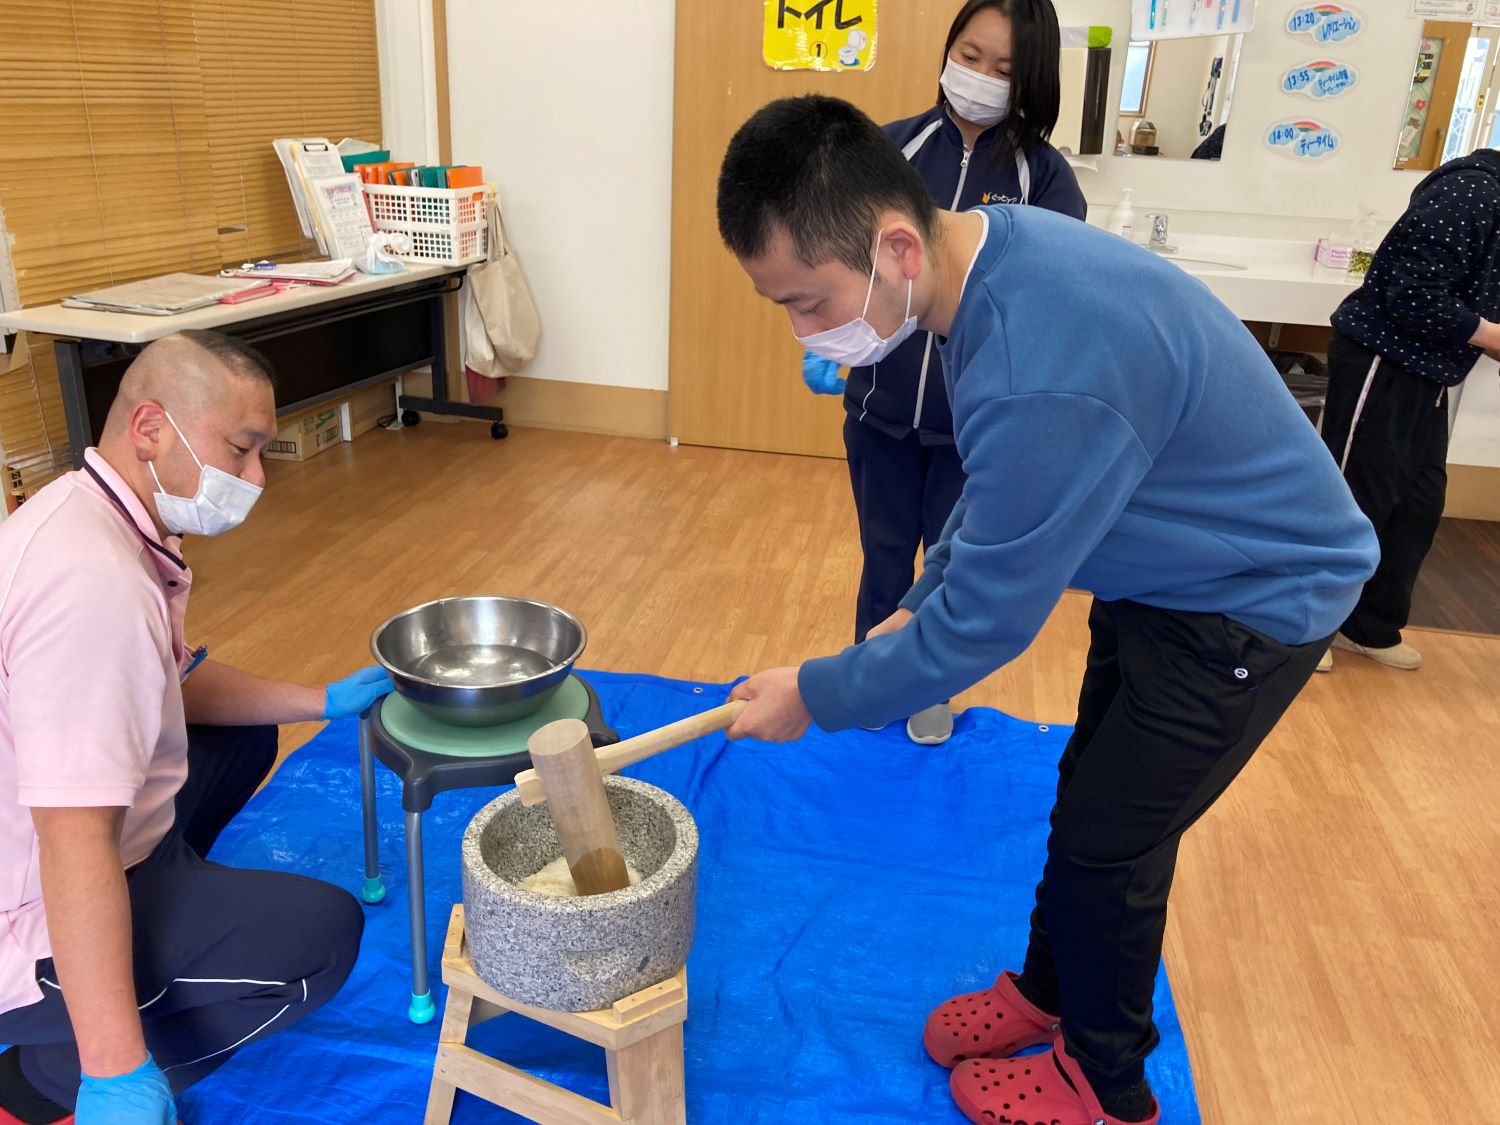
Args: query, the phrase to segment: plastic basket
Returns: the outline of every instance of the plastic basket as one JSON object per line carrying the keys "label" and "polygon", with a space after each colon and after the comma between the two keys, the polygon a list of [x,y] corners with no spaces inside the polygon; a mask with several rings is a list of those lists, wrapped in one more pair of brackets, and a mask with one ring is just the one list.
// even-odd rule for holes
{"label": "plastic basket", "polygon": [[486,213],[487,188],[481,187],[449,189],[364,184],[364,191],[370,207],[372,221],[376,230],[405,233],[412,239],[412,252],[398,256],[405,261],[461,265],[483,260],[488,257],[488,229]]}

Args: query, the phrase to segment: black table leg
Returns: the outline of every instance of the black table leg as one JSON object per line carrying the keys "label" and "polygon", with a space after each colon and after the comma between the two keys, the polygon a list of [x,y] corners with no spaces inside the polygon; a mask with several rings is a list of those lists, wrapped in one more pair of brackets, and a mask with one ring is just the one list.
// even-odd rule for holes
{"label": "black table leg", "polygon": [[82,469],[84,451],[95,442],[89,418],[83,379],[83,368],[80,341],[60,338],[54,341],[54,352],[59,374],[61,395],[64,408],[72,464],[75,469]]}
{"label": "black table leg", "polygon": [[431,397],[423,398],[402,394],[398,401],[398,409],[404,424],[416,424],[416,413],[421,411],[444,416],[454,416],[491,422],[491,435],[498,440],[508,435],[502,408],[451,401],[448,392],[448,353],[444,299],[447,294],[437,294],[429,302],[429,326],[433,359],[431,380],[432,390]]}
{"label": "black table leg", "polygon": [[448,394],[447,383],[449,371],[448,343],[446,330],[445,295],[439,294],[431,299],[428,306],[430,339],[433,358],[431,385],[433,398],[439,402],[447,401]]}

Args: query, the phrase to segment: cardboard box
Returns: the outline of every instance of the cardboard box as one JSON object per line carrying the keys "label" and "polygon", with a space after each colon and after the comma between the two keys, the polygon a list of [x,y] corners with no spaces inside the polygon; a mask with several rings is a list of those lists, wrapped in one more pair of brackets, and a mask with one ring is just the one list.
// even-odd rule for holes
{"label": "cardboard box", "polygon": [[354,394],[340,408],[348,410],[344,434],[345,440],[351,440],[375,428],[381,420],[396,415],[396,404],[393,381],[367,388]]}
{"label": "cardboard box", "polygon": [[338,405],[329,405],[304,416],[296,418],[283,425],[265,451],[264,456],[274,460],[303,461],[343,440]]}

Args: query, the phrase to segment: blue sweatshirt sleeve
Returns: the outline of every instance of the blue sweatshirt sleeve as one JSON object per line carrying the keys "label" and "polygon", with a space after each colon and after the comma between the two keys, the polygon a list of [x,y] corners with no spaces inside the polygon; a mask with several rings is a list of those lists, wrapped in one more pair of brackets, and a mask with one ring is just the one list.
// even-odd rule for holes
{"label": "blue sweatshirt sleeve", "polygon": [[988,399],[973,408],[957,435],[968,477],[958,524],[947,537],[947,561],[907,627],[802,665],[798,686],[813,718],[825,731],[888,722],[955,695],[1015,658],[1031,643],[1068,583],[1118,518],[1152,461],[1128,421],[1102,400],[1077,394],[1034,393]]}
{"label": "blue sweatshirt sleeve", "polygon": [[1451,345],[1466,343],[1479,328],[1480,315],[1455,294],[1455,290],[1472,271],[1477,255],[1487,252],[1500,203],[1500,187],[1492,176],[1479,172],[1444,175],[1431,196],[1409,212],[1410,223],[1385,263],[1391,275],[1382,297],[1388,318],[1411,337]]}

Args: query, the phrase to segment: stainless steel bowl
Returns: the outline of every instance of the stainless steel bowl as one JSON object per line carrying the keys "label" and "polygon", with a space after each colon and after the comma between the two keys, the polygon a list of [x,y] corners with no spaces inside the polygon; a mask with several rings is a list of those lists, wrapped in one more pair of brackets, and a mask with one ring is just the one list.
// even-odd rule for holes
{"label": "stainless steel bowl", "polygon": [[587,642],[586,631],[576,618],[557,607],[530,600],[507,597],[457,597],[430,602],[395,615],[375,629],[370,644],[375,658],[391,675],[400,694],[436,720],[459,726],[488,726],[513,721],[538,710],[565,681]]}

